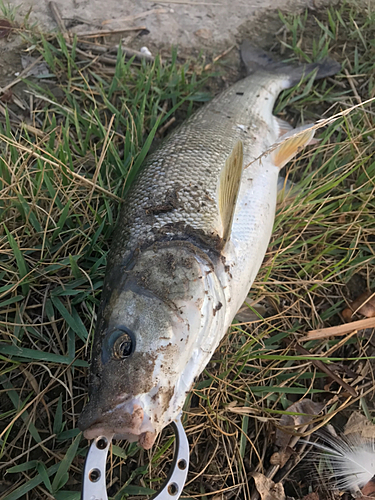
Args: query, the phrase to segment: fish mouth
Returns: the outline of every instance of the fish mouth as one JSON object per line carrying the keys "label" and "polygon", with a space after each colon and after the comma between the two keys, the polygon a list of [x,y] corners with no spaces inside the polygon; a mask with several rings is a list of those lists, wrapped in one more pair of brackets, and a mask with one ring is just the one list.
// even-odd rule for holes
{"label": "fish mouth", "polygon": [[112,436],[116,439],[124,439],[130,442],[136,442],[145,449],[150,449],[155,441],[157,434],[148,416],[146,415],[140,402],[132,400],[121,403],[114,408],[104,412],[92,411],[89,404],[84,410],[81,415],[77,426],[82,430],[85,438],[89,440],[94,439],[100,436]]}

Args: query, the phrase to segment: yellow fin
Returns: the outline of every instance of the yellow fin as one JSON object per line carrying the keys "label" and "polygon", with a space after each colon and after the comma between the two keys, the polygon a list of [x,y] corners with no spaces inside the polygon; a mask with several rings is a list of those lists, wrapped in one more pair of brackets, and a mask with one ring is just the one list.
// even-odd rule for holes
{"label": "yellow fin", "polygon": [[241,182],[241,178],[243,166],[243,145],[242,141],[238,141],[235,145],[230,155],[227,159],[220,175],[219,184],[219,191],[218,196],[219,204],[219,208],[223,229],[223,240],[226,242],[229,238],[238,194]]}
{"label": "yellow fin", "polygon": [[[294,129],[286,134],[280,138],[281,142],[283,140],[285,141],[274,151],[271,154],[274,165],[281,169],[288,162],[303,148],[311,142],[313,138],[315,130],[307,130],[303,132],[304,129],[309,129],[312,124],[307,125]],[[301,132],[297,137],[292,137],[299,132]],[[289,139],[288,136],[292,136]]]}

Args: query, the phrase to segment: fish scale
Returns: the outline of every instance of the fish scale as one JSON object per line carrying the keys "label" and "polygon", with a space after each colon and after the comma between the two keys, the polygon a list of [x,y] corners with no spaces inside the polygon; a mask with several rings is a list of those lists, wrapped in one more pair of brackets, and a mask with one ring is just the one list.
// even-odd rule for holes
{"label": "fish scale", "polygon": [[[246,162],[252,161],[260,151],[264,151],[275,142],[277,135],[273,130],[267,136],[255,136],[256,130],[268,127],[261,115],[261,110],[254,107],[254,102],[272,98],[271,91],[262,89],[268,76],[264,74],[262,79],[258,74],[259,98],[254,98],[253,88],[249,84],[253,77],[249,77],[237,83],[196,113],[172,134],[164,144],[146,160],[140,175],[128,195],[129,202],[125,204],[121,216],[125,222],[118,234],[119,245],[113,248],[112,254],[122,253],[125,247],[130,251],[140,245],[151,243],[157,239],[157,230],[166,225],[182,222],[187,223],[194,229],[200,229],[208,235],[220,233],[221,223],[217,200],[218,178],[226,159],[230,154],[237,140],[243,140]],[[271,107],[276,96],[285,84],[282,79],[273,90],[274,96]],[[168,199],[171,195],[176,197],[176,207],[171,206],[168,211]],[[152,213],[159,210],[166,210],[161,213]],[[168,234],[173,235],[173,227]],[[248,112],[253,107],[253,113]],[[245,130],[237,125],[243,125]]]}

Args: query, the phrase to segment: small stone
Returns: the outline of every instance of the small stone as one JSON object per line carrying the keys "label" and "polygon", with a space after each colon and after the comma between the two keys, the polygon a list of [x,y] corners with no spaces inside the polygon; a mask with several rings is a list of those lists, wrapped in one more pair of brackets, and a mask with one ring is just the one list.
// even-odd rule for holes
{"label": "small stone", "polygon": [[212,31],[206,28],[202,28],[202,29],[197,30],[194,34],[200,38],[207,40],[211,38],[212,38]]}
{"label": "small stone", "polygon": [[150,56],[152,56],[151,52],[149,50],[146,46],[142,46],[144,47],[141,47],[140,52],[143,54]]}

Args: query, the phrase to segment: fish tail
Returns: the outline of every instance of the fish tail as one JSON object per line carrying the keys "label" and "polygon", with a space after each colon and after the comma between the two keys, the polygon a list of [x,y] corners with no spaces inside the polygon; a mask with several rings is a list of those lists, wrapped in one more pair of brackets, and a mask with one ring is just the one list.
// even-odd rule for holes
{"label": "fish tail", "polygon": [[247,70],[247,74],[251,74],[260,70],[286,77],[285,80],[285,88],[292,87],[301,81],[304,77],[309,75],[314,71],[316,71],[315,79],[319,79],[334,75],[339,72],[341,68],[341,64],[333,60],[328,58],[316,63],[301,65],[292,65],[274,60],[269,53],[257,47],[253,46],[249,40],[244,40],[240,47],[241,58]]}

